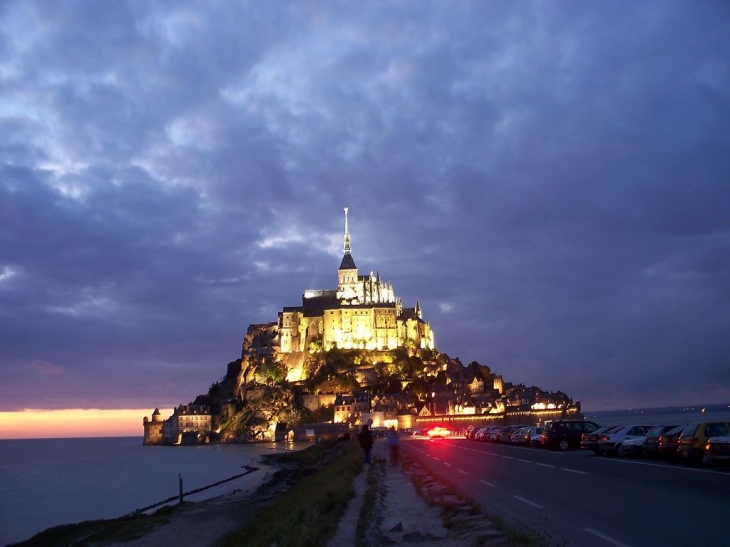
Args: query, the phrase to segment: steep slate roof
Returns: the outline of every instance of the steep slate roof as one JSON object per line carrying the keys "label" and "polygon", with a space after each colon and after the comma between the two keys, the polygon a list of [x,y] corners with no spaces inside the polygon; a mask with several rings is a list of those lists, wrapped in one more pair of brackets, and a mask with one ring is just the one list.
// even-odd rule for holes
{"label": "steep slate roof", "polygon": [[357,268],[352,257],[350,253],[346,253],[343,257],[339,270],[353,270]]}

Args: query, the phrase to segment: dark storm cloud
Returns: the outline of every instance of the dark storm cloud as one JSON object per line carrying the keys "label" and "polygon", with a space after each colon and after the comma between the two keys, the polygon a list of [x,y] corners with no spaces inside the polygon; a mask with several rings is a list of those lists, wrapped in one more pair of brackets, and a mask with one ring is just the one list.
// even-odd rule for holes
{"label": "dark storm cloud", "polygon": [[248,323],[273,321],[280,307],[297,304],[306,288],[332,288],[342,251],[342,206],[349,205],[354,258],[361,271],[379,270],[409,307],[419,299],[436,333],[437,348],[465,361],[478,360],[511,380],[567,392],[589,408],[728,401],[730,262],[729,188],[730,48],[725,36],[729,12],[723,5],[652,2],[633,5],[522,3],[309,3],[291,6],[129,2],[16,2],[0,6],[0,407],[168,406],[192,399],[225,373],[225,363],[236,358]]}

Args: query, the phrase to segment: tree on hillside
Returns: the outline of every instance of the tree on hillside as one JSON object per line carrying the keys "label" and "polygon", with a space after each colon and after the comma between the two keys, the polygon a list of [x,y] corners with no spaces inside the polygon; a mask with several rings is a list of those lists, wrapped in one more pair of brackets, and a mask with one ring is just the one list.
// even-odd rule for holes
{"label": "tree on hillside", "polygon": [[324,394],[347,393],[360,390],[360,385],[353,376],[338,374],[331,378],[325,379],[314,387],[314,391],[317,393]]}
{"label": "tree on hillside", "polygon": [[430,383],[424,378],[419,377],[414,380],[407,386],[406,391],[415,397],[422,402],[426,400],[430,392]]}
{"label": "tree on hillside", "polygon": [[285,364],[268,358],[258,365],[254,373],[254,378],[256,382],[263,384],[277,383],[278,384],[282,383],[286,378],[287,372],[287,368]]}

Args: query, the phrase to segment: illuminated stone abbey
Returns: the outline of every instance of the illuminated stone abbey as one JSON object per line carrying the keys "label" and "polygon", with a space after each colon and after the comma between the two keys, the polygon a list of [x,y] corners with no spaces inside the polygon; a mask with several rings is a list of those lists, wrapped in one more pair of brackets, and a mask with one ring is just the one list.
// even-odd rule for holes
{"label": "illuminated stone abbey", "polygon": [[276,322],[250,325],[242,346],[243,370],[254,360],[269,357],[285,363],[288,369],[287,378],[290,382],[304,379],[302,366],[306,355],[312,352],[335,349],[361,349],[373,351],[385,351],[400,348],[435,350],[434,336],[429,323],[423,320],[421,305],[417,300],[414,308],[404,308],[395,293],[392,284],[382,279],[378,272],[360,276],[351,253],[351,243],[348,221],[348,208],[345,208],[344,241],[343,257],[337,272],[337,288],[304,290],[301,306],[283,308]]}
{"label": "illuminated stone abbey", "polygon": [[323,349],[328,350],[335,348],[346,349],[387,350],[402,347],[434,349],[434,338],[429,324],[423,320],[419,302],[414,308],[403,308],[400,299],[395,295],[392,284],[381,279],[379,274],[358,275],[358,270],[351,253],[351,245],[348,222],[348,208],[345,207],[344,253],[338,272],[338,289],[304,291],[301,307],[285,307],[279,314],[278,327],[281,354],[307,351],[311,342],[321,343]]}

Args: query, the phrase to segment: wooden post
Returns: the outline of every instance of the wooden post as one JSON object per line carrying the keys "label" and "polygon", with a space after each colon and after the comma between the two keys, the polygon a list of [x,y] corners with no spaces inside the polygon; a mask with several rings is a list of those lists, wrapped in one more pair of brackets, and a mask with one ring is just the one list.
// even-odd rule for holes
{"label": "wooden post", "polygon": [[179,503],[182,504],[183,502],[183,481],[181,473],[179,473]]}

